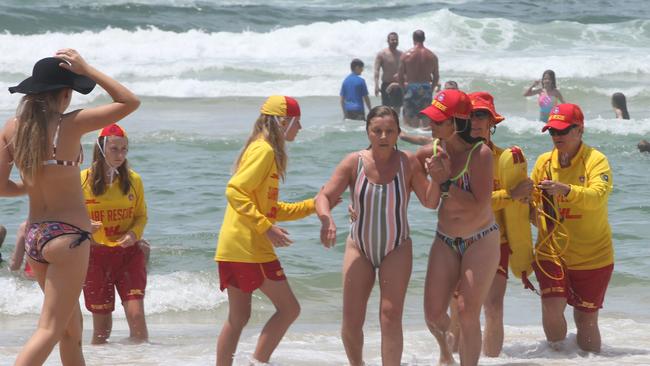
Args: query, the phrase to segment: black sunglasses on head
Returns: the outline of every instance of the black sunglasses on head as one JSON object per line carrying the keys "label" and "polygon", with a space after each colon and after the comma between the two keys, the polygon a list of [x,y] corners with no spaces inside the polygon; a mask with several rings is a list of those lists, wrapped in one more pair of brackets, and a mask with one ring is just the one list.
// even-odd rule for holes
{"label": "black sunglasses on head", "polygon": [[548,131],[551,136],[563,136],[567,135],[570,131],[576,127],[578,126],[576,125],[572,125],[562,130],[555,129],[553,128],[549,128]]}

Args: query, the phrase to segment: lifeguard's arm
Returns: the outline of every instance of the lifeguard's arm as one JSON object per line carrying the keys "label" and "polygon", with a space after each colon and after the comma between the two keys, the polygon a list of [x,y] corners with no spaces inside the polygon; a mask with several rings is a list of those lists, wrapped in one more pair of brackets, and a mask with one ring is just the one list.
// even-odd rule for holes
{"label": "lifeguard's arm", "polygon": [[271,170],[275,158],[273,150],[270,146],[259,144],[248,146],[248,158],[241,162],[237,170],[228,183],[226,189],[226,197],[231,207],[240,215],[244,218],[243,222],[252,229],[261,234],[265,233],[272,225],[271,221],[262,213],[258,209],[252,199],[252,192],[264,181]]}
{"label": "lifeguard's arm", "polygon": [[510,203],[514,202],[510,196],[510,195],[506,189],[499,189],[501,190],[496,190],[492,192],[491,200],[492,202],[492,207],[493,211],[497,211],[506,208]]}
{"label": "lifeguard's arm", "polygon": [[380,76],[380,72],[382,64],[383,57],[381,52],[379,52],[376,57],[375,59],[374,66],[374,75],[373,73],[374,81],[374,90],[375,96],[379,96],[380,87],[379,80]]}
{"label": "lifeguard's arm", "polygon": [[336,237],[336,226],[331,215],[331,209],[341,196],[346,189],[351,185],[353,177],[354,168],[358,158],[358,152],[349,154],[338,164],[329,180],[325,184],[322,190],[317,196],[315,205],[317,214],[321,222],[321,242],[328,247],[334,244]]}
{"label": "lifeguard's arm", "polygon": [[134,214],[134,222],[130,230],[136,234],[136,240],[142,239],[145,226],[146,226],[148,219],[146,203],[144,193],[144,189],[142,181],[139,176],[133,181],[136,201],[136,204]]}
{"label": "lifeguard's arm", "polygon": [[23,182],[15,182],[10,179],[11,170],[13,166],[12,143],[10,136],[14,136],[15,132],[16,124],[15,118],[10,118],[0,132],[0,196],[11,197],[27,194],[26,188]]}
{"label": "lifeguard's arm", "polygon": [[114,123],[122,119],[137,109],[140,104],[140,100],[128,89],[117,81],[91,66],[73,49],[63,49],[56,52],[55,57],[61,58],[69,62],[70,65],[64,62],[60,66],[73,72],[90,78],[106,91],[113,100],[112,103],[90,108],[78,110],[71,113],[71,123],[80,135],[99,129]]}
{"label": "lifeguard's arm", "polygon": [[439,85],[439,63],[438,58],[434,53],[433,58],[432,81],[432,89],[435,89],[436,86]]}
{"label": "lifeguard's arm", "polygon": [[315,212],[315,200],[312,198],[311,198],[298,202],[294,202],[290,203],[286,202],[278,202],[277,221],[286,221],[297,220],[303,218],[312,214]]}
{"label": "lifeguard's arm", "polygon": [[493,160],[491,150],[484,144],[476,151],[472,152],[472,155],[469,168],[470,172],[470,180],[471,192],[465,191],[453,183],[449,190],[449,195],[453,197],[464,207],[480,207],[486,204],[491,204],[493,181],[493,172],[492,168]]}
{"label": "lifeguard's arm", "polygon": [[577,185],[570,185],[570,190],[566,197],[568,202],[577,206],[585,210],[597,210],[608,204],[608,196],[612,189],[613,185],[613,179],[611,170],[607,159],[604,155],[596,156],[593,154],[587,162],[587,186]]}
{"label": "lifeguard's arm", "polygon": [[9,267],[11,271],[16,271],[21,269],[24,258],[25,250],[25,239],[26,221],[20,224],[16,234],[16,242],[14,251],[12,255],[11,261]]}
{"label": "lifeguard's arm", "polygon": [[437,202],[434,194],[430,195],[427,194],[431,185],[438,186],[437,184],[428,179],[424,166],[420,164],[415,154],[408,152],[404,152],[408,160],[410,175],[411,173],[410,188],[416,195],[423,206],[427,208],[434,209],[437,207]]}
{"label": "lifeguard's arm", "polygon": [[[549,154],[547,153],[539,156],[534,166],[530,177],[534,184],[538,184],[542,180],[543,174],[544,165],[548,158]],[[531,224],[537,227],[538,225],[538,218],[537,213],[535,209],[534,202],[531,201],[529,208],[529,217]],[[543,202],[537,202],[540,206]],[[540,189],[538,188],[532,188],[535,189]]]}

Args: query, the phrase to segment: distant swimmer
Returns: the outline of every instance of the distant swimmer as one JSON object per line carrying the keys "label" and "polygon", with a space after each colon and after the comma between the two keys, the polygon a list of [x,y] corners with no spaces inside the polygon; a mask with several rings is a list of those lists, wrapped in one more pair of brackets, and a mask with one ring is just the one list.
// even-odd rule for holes
{"label": "distant swimmer", "polygon": [[427,189],[431,182],[427,180],[423,165],[419,163],[413,154],[398,150],[396,145],[400,128],[398,115],[395,110],[386,106],[379,106],[371,109],[366,122],[366,132],[371,147],[348,154],[338,165],[316,200],[316,208],[321,224],[321,242],[328,247],[333,246],[337,239],[337,228],[332,217],[330,208],[348,188],[352,199],[353,220],[345,245],[343,264],[343,310],[341,336],[350,365],[363,365],[363,328],[368,301],[378,274],[380,291],[381,356],[383,365],[400,365],[403,347],[402,318],[404,301],[412,267],[412,246],[407,215],[410,193],[414,192],[424,207],[433,208],[433,200],[426,197]]}
{"label": "distant swimmer", "polygon": [[650,152],[650,142],[644,139],[645,140],[640,141],[637,146],[640,152]]}
{"label": "distant swimmer", "polygon": [[532,85],[528,88],[524,94],[525,97],[536,95],[538,95],[538,103],[540,110],[539,120],[543,122],[547,122],[551,109],[556,105],[565,102],[560,92],[557,88],[555,74],[553,70],[544,70],[541,80],[535,80]]}
{"label": "distant swimmer", "polygon": [[350,65],[351,72],[343,81],[340,92],[340,101],[344,119],[359,120],[365,120],[364,101],[368,109],[370,109],[371,105],[365,80],[360,76],[364,68],[364,63],[358,59],[353,59]]}
{"label": "distant swimmer", "polygon": [[584,126],[584,116],[578,105],[566,103],[553,108],[547,124],[543,127],[542,132],[548,131],[554,146],[553,150],[539,156],[530,176],[538,189],[533,205],[537,208],[533,217],[538,233],[535,249],[536,256],[533,265],[540,288],[542,305],[542,322],[547,341],[556,342],[564,340],[567,334],[567,323],[564,315],[567,304],[574,308],[573,315],[577,331],[576,342],[582,350],[599,353],[601,349],[601,337],[598,323],[599,311],[603,306],[606,292],[614,267],[614,252],[608,212],[608,202],[613,186],[613,175],[606,155],[583,142]]}
{"label": "distant swimmer", "polygon": [[[432,136],[427,136],[412,134],[410,134],[404,131],[400,132],[400,139],[404,141],[412,144],[421,145],[425,145],[431,143],[434,137],[433,134],[433,128],[432,131]],[[452,80],[446,81],[443,88],[446,90],[457,90],[458,86],[457,82]],[[426,128],[430,126],[422,126]]]}
{"label": "distant swimmer", "polygon": [[[402,53],[401,51],[397,49],[398,43],[398,34],[394,32],[390,32],[387,37],[388,47],[380,51],[376,57],[374,67],[374,87],[375,97],[381,93],[382,105],[388,106],[394,109],[399,114],[403,101],[403,92],[399,85],[393,85],[396,80],[398,71],[399,63]],[[380,73],[381,75],[381,87],[379,84]]]}
{"label": "distant swimmer", "polygon": [[617,119],[622,119],[629,120],[630,118],[629,113],[627,107],[626,98],[624,94],[619,92],[617,92],[612,95],[611,99],[611,103],[615,113]]}
{"label": "distant swimmer", "polygon": [[400,61],[398,72],[398,80],[404,91],[404,121],[407,126],[418,127],[422,125],[419,118],[419,112],[431,104],[432,100],[433,88],[439,81],[439,68],[437,56],[431,51],[424,46],[425,34],[422,30],[416,30],[413,34],[413,39],[414,47],[402,54]]}

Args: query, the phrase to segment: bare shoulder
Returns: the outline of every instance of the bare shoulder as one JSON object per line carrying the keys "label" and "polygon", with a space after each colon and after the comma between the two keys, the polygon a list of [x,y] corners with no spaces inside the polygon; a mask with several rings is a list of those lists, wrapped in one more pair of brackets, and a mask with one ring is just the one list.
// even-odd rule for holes
{"label": "bare shoulder", "polygon": [[473,154],[476,155],[477,160],[482,164],[489,162],[493,160],[493,156],[492,151],[487,144],[483,143]]}
{"label": "bare shoulder", "polygon": [[361,151],[355,151],[357,152],[352,152],[348,154],[343,158],[339,164],[339,168],[340,167],[347,170],[351,170],[355,168],[358,163],[358,161]]}
{"label": "bare shoulder", "polygon": [[2,134],[2,138],[6,140],[7,136],[12,136],[15,132],[17,125],[17,119],[15,116],[13,117],[8,118],[0,132]]}

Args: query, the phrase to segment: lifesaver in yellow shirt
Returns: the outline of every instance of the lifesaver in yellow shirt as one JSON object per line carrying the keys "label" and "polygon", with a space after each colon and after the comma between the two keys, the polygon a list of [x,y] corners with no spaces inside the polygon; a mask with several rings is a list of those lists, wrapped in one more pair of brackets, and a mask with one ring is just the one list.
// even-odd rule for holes
{"label": "lifesaver in yellow shirt", "polygon": [[[506,227],[501,230],[505,230],[507,239],[511,250],[509,265],[512,272],[517,278],[521,278],[524,271],[527,275],[532,272],[533,252],[532,236],[529,218],[529,205],[519,201],[515,201],[503,209],[503,215]],[[509,191],[516,187],[518,184],[528,178],[527,171],[527,163],[522,150],[517,145],[504,150],[499,159],[498,164],[498,174],[501,187]]]}

